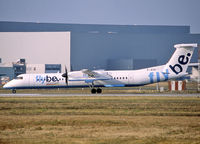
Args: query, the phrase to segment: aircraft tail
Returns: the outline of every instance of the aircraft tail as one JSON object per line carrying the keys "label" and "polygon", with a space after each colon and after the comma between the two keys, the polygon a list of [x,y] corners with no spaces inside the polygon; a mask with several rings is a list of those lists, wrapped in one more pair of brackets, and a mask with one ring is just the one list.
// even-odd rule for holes
{"label": "aircraft tail", "polygon": [[187,72],[186,72],[192,56],[194,51],[194,48],[198,46],[196,43],[191,43],[193,44],[178,44],[173,46],[177,49],[176,50],[166,65],[165,64],[164,71],[165,73],[169,74],[169,78],[174,78],[183,76],[187,74]]}

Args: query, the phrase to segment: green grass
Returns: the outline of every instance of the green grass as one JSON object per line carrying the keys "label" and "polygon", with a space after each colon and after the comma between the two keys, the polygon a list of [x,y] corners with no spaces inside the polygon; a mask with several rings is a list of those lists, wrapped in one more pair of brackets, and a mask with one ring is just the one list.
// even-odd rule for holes
{"label": "green grass", "polygon": [[195,97],[114,97],[98,97],[100,96],[86,97],[82,96],[78,97],[74,96],[75,97],[8,97],[10,98],[0,97],[0,143],[62,143],[77,144],[81,143],[98,144],[131,144],[133,143],[148,144],[154,143],[163,144],[171,143],[180,144],[200,143],[200,99]]}

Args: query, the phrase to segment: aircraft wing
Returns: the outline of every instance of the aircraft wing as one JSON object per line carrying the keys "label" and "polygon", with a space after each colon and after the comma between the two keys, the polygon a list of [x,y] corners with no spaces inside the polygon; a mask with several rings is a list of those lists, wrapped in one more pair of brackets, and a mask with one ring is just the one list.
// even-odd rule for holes
{"label": "aircraft wing", "polygon": [[99,75],[99,74],[93,71],[91,71],[87,69],[80,70],[83,72],[83,73],[88,75],[88,77],[93,78],[100,76]]}
{"label": "aircraft wing", "polygon": [[93,80],[108,80],[112,78],[107,72],[102,71],[96,72],[98,71],[92,71],[87,69],[83,69],[82,72],[88,76],[88,78],[93,78]]}
{"label": "aircraft wing", "polygon": [[84,69],[80,71],[83,73],[83,76],[79,77],[78,75],[78,77],[74,76],[70,76],[69,79],[69,81],[85,81],[85,83],[93,83],[95,81],[104,81],[111,80],[112,78],[108,73],[108,72],[101,70],[103,71],[92,71],[87,69]]}

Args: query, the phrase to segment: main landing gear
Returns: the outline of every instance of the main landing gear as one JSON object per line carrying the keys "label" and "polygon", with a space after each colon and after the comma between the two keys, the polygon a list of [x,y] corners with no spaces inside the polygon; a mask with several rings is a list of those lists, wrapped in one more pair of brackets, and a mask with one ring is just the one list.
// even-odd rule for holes
{"label": "main landing gear", "polygon": [[93,88],[91,90],[92,95],[93,94],[98,93],[102,93],[102,89],[98,88],[97,89]]}

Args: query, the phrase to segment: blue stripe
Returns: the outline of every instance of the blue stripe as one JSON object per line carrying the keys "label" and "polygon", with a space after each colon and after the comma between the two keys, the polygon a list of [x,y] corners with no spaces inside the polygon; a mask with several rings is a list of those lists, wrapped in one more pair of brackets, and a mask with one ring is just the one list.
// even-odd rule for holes
{"label": "blue stripe", "polygon": [[153,72],[151,72],[149,73],[150,83],[151,83],[155,82],[153,80]]}
{"label": "blue stripe", "polygon": [[106,87],[125,87],[125,85],[123,84],[119,84],[115,85],[103,85]]}
{"label": "blue stripe", "polygon": [[159,72],[156,72],[157,82],[160,82],[160,76]]}
{"label": "blue stripe", "polygon": [[[85,88],[90,86],[88,85],[81,85],[73,86],[69,86],[65,85],[67,86],[38,86],[24,87],[26,86],[20,87],[8,87],[3,89],[49,89],[64,88]],[[134,87],[146,85],[147,84],[130,84],[122,85],[124,84],[120,84],[118,85],[96,85],[93,87]]]}
{"label": "blue stripe", "polygon": [[[49,89],[64,88],[76,88],[89,87],[88,85],[83,86],[83,85],[78,86],[80,85],[76,86],[38,86],[24,87],[8,87],[4,89]],[[100,87],[104,87],[102,86],[97,86]]]}

